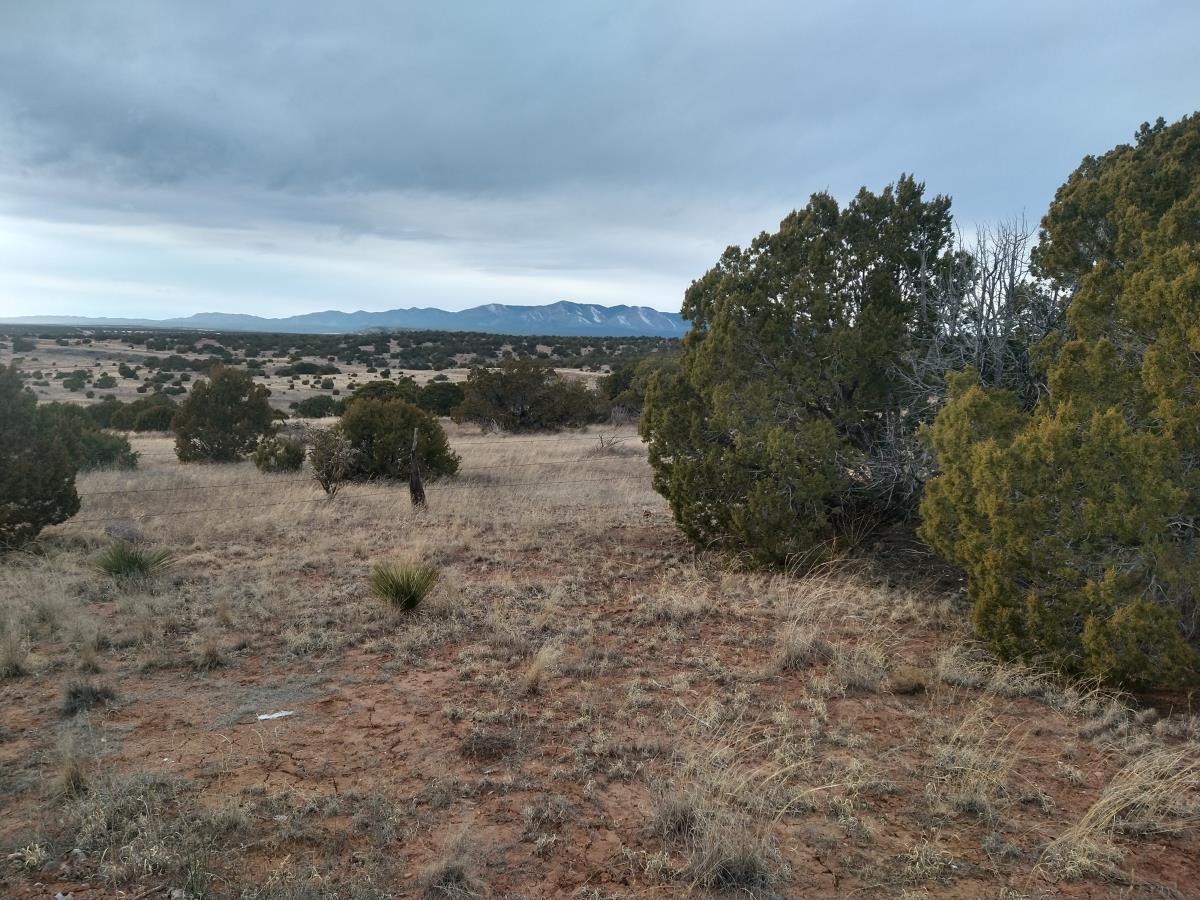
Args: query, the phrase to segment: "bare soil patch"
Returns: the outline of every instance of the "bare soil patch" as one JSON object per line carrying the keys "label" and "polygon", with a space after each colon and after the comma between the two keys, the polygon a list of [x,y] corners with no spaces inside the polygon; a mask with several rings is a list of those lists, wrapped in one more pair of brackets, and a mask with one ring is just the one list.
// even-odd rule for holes
{"label": "bare soil patch", "polygon": [[[7,556],[0,565],[1,662],[17,663],[0,683],[0,893],[14,897],[202,897],[961,897],[1186,897],[1200,894],[1195,720],[992,661],[967,640],[961,599],[940,570],[912,562],[902,583],[881,568],[855,563],[798,578],[740,572],[716,555],[697,555],[678,535],[630,430],[618,453],[601,451],[598,433],[509,438],[450,427],[464,473],[455,482],[428,484],[429,510],[413,512],[404,485],[353,485],[328,502],[306,478],[261,475],[250,465],[180,467],[166,438],[135,437],[142,468],[80,477],[84,506],[75,520],[47,531],[36,553]],[[374,563],[416,556],[441,568],[441,583],[415,614],[397,613],[370,595],[367,580]],[[172,551],[175,565],[155,580],[124,586],[98,574],[91,563],[117,532]]]}

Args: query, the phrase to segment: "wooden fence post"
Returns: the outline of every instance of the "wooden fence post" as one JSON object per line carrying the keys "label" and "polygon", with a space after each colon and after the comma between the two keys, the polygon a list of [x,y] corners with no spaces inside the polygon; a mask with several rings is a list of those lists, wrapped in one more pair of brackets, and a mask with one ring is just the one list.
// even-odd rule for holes
{"label": "wooden fence post", "polygon": [[410,475],[409,479],[410,497],[413,506],[419,508],[427,507],[426,497],[419,469],[417,452],[418,444],[418,429],[414,427],[413,440],[410,455]]}

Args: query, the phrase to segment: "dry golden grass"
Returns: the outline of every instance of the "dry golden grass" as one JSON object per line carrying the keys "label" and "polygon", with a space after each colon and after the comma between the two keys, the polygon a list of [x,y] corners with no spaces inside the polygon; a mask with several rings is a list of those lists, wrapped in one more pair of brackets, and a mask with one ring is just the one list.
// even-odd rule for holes
{"label": "dry golden grass", "polygon": [[[198,896],[644,896],[1022,896],[1032,878],[1081,879],[1093,897],[1142,883],[1148,892],[1185,891],[1196,856],[1196,719],[1131,708],[1130,699],[995,661],[967,640],[962,606],[951,594],[895,581],[866,563],[831,565],[801,577],[748,572],[685,546],[656,494],[634,428],[559,435],[508,437],[447,425],[463,475],[427,485],[429,508],[413,510],[404,485],[352,484],[331,500],[305,475],[262,475],[249,464],[179,466],[167,436],[135,436],[144,463],[136,472],[92,472],[78,479],[84,506],[74,520],[46,531],[36,554],[15,554],[0,563],[0,655],[5,725],[0,731],[0,852],[0,892],[16,895],[70,878],[133,894],[166,883]],[[411,613],[399,616],[368,593],[372,567],[388,559],[421,559],[440,569],[439,587]],[[91,562],[117,539],[171,550],[175,565],[159,578],[121,585],[96,573]],[[60,709],[69,686],[113,687],[115,696],[65,717]]]}
{"label": "dry golden grass", "polygon": [[1117,840],[1118,835],[1148,835],[1174,833],[1200,822],[1200,763],[1193,754],[1183,750],[1155,749],[1129,762],[1105,785],[1098,798],[1079,819],[1050,843],[1042,855],[1041,863],[1055,875],[1069,880],[1088,875],[1123,879],[1128,877],[1118,869],[1124,853]]}
{"label": "dry golden grass", "polygon": [[1009,790],[1009,781],[1021,743],[1019,734],[1004,733],[995,725],[991,699],[985,696],[941,741],[935,756],[935,780],[928,785],[928,796],[935,810],[948,809],[953,812],[968,813],[990,823],[996,821]]}

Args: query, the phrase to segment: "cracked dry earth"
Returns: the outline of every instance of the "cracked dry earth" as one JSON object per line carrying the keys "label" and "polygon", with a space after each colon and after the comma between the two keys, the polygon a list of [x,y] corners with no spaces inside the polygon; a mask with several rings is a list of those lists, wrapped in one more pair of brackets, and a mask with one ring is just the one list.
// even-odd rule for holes
{"label": "cracked dry earth", "polygon": [[[450,429],[465,471],[458,485],[429,486],[430,510],[414,514],[403,488],[351,487],[327,503],[305,481],[260,475],[249,465],[183,468],[169,459],[166,438],[138,438],[145,462],[138,472],[83,475],[81,520],[48,530],[37,553],[4,560],[0,580],[5,638],[22,671],[2,680],[0,894],[7,897],[563,897],[1200,897],[1195,721],[1161,698],[1152,706],[999,664],[969,643],[962,598],[920,560],[901,579],[877,559],[794,578],[738,571],[716,554],[695,555],[674,530],[634,437],[603,455],[586,439],[507,440]],[[136,526],[148,543],[172,550],[174,567],[151,582],[118,585],[96,574],[91,561],[110,540],[103,523],[154,513]],[[375,562],[416,556],[440,567],[441,583],[415,614],[393,613],[365,587]],[[110,687],[112,698],[70,715],[62,707],[70,686]]]}

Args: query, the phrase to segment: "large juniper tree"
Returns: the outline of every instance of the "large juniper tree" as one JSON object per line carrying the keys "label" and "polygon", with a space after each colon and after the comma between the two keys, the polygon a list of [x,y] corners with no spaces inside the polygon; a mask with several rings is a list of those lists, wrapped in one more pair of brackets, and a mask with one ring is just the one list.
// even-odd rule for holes
{"label": "large juniper tree", "polygon": [[652,380],[641,423],[658,490],[668,498],[678,523],[694,541],[741,549],[764,561],[779,562],[806,555],[843,530],[855,528],[863,516],[885,515],[905,505],[895,493],[904,473],[884,472],[878,463],[895,464],[895,432],[912,430],[900,405],[899,381],[909,350],[929,326],[932,285],[951,242],[950,199],[940,195],[927,200],[923,184],[906,175],[877,194],[863,189],[843,209],[829,193],[814,194],[807,205],[784,219],[776,233],[759,235],[746,250],[734,246],[686,292],[682,314],[691,321],[678,372]]}
{"label": "large juniper tree", "polygon": [[930,431],[930,443],[945,473],[929,484],[922,506],[922,533],[937,550],[966,568],[978,633],[1002,654],[1045,657],[1067,670],[1135,684],[1178,685],[1197,681],[1200,578],[1197,531],[1200,526],[1200,114],[1171,125],[1142,126],[1135,143],[1084,160],[1059,191],[1044,221],[1034,265],[1061,289],[1073,293],[1064,329],[1043,342],[1042,355],[1048,359],[1047,391],[1029,412],[1011,392],[983,389],[968,374],[955,380],[950,400]]}

